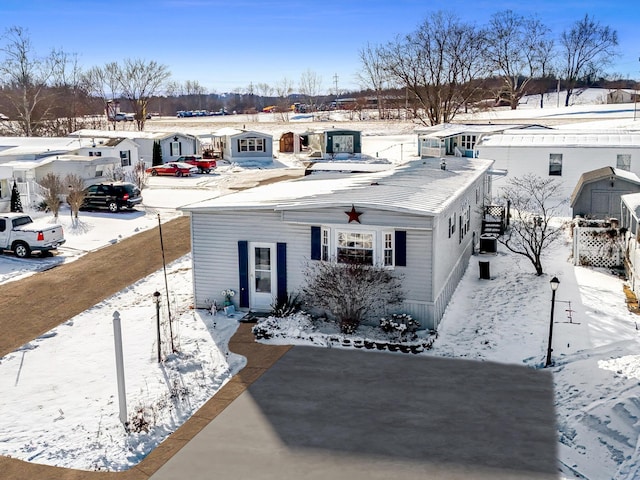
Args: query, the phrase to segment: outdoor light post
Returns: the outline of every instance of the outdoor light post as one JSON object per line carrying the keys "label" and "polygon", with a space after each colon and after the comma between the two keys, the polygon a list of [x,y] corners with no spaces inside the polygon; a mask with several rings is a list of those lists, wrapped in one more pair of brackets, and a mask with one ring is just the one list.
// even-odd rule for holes
{"label": "outdoor light post", "polygon": [[158,363],[162,362],[161,361],[161,348],[160,325],[160,297],[161,295],[159,291],[155,291],[153,295],[156,308],[156,312],[157,334],[157,343],[158,359]]}
{"label": "outdoor light post", "polygon": [[550,284],[552,292],[551,308],[550,321],[549,334],[547,354],[546,360],[545,367],[548,367],[551,363],[552,342],[552,338],[554,318],[555,296],[557,290],[559,286],[560,282],[556,276],[551,279]]}

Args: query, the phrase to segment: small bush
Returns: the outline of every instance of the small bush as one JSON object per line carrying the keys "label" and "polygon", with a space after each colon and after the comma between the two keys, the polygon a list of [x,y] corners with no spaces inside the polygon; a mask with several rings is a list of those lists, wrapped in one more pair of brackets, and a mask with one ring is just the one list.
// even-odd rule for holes
{"label": "small bush", "polygon": [[304,301],[310,308],[328,311],[338,323],[342,333],[349,334],[353,333],[364,320],[378,316],[390,305],[398,304],[405,300],[401,285],[401,278],[387,268],[356,263],[347,264],[320,261],[310,263],[305,270],[305,283],[302,290]]}
{"label": "small bush", "polygon": [[403,314],[393,314],[388,317],[382,318],[380,320],[380,328],[386,333],[393,334],[402,339],[414,339],[417,337],[416,333],[420,326],[420,323],[412,318],[409,314],[401,313]]}
{"label": "small bush", "polygon": [[286,317],[296,313],[300,311],[302,307],[302,301],[299,294],[296,293],[287,295],[286,299],[279,301],[277,301],[271,304],[271,315],[278,317]]}

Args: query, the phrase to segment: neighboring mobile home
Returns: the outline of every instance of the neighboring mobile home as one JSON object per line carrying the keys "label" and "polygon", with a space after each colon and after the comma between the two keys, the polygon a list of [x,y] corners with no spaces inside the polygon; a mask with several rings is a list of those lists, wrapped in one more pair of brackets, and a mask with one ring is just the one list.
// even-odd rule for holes
{"label": "neighboring mobile home", "polygon": [[495,160],[495,169],[507,170],[507,175],[494,183],[496,194],[509,178],[520,177],[526,174],[533,174],[545,178],[554,178],[561,182],[563,198],[568,199],[583,173],[608,166],[640,175],[640,133],[601,132],[556,130],[534,131],[525,132],[509,130],[503,133],[485,137],[479,141],[476,147],[479,157]]}
{"label": "neighboring mobile home", "polygon": [[91,138],[126,138],[132,141],[137,145],[138,155],[133,158],[133,164],[140,159],[143,160],[146,166],[151,166],[153,157],[153,146],[156,141],[160,144],[162,156],[162,162],[165,163],[177,160],[180,156],[187,155],[201,154],[201,148],[200,141],[196,136],[188,134],[175,132],[147,132],[116,130],[118,131],[82,129],[71,134],[72,137]]}
{"label": "neighboring mobile home", "polygon": [[546,128],[539,125],[497,124],[454,124],[446,123],[428,127],[420,127],[415,130],[418,136],[418,154],[421,158],[430,157],[456,156],[473,158],[477,156],[475,146],[483,137],[492,134],[501,133],[507,130],[515,129]]}
{"label": "neighboring mobile home", "polygon": [[308,132],[303,135],[305,142],[309,148],[309,156],[314,158],[335,159],[333,158],[346,159],[342,157],[357,156],[362,153],[361,136],[361,132],[355,130],[333,129],[315,132]]}
{"label": "neighboring mobile home", "polygon": [[211,148],[215,152],[223,159],[229,162],[241,165],[258,165],[273,162],[273,139],[272,135],[254,131],[229,128],[223,128],[211,134]]}
{"label": "neighboring mobile home", "polygon": [[204,308],[213,300],[222,302],[221,290],[232,289],[238,293],[234,299],[238,308],[245,310],[268,311],[272,303],[300,290],[307,262],[340,260],[354,253],[371,264],[382,265],[401,275],[406,297],[401,310],[419,320],[424,328],[436,328],[455,289],[467,266],[473,247],[473,240],[480,232],[482,203],[490,188],[489,171],[493,161],[453,158],[444,165],[437,159],[418,160],[385,171],[357,174],[317,173],[296,180],[267,185],[183,207],[191,216],[192,255],[195,301],[197,308]]}

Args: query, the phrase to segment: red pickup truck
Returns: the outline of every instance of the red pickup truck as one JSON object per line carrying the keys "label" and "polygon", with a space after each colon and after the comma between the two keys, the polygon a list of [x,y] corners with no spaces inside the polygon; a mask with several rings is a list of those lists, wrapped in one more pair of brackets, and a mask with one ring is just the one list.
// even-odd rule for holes
{"label": "red pickup truck", "polygon": [[209,159],[205,159],[200,155],[186,155],[178,158],[175,162],[182,162],[190,164],[198,168],[199,173],[209,173],[216,168],[216,161]]}

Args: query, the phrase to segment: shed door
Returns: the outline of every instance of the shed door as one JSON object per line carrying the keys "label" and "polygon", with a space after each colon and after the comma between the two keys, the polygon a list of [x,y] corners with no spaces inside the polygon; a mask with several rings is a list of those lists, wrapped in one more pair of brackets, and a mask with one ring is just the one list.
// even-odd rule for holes
{"label": "shed door", "polygon": [[333,153],[354,153],[354,139],[352,135],[333,135]]}
{"label": "shed door", "polygon": [[276,276],[276,245],[267,243],[250,243],[249,246],[249,296],[250,308],[258,310],[269,310],[276,296],[276,289],[277,285]]}
{"label": "shed door", "polygon": [[599,218],[603,218],[611,214],[610,207],[610,192],[593,191],[591,198],[591,214]]}

